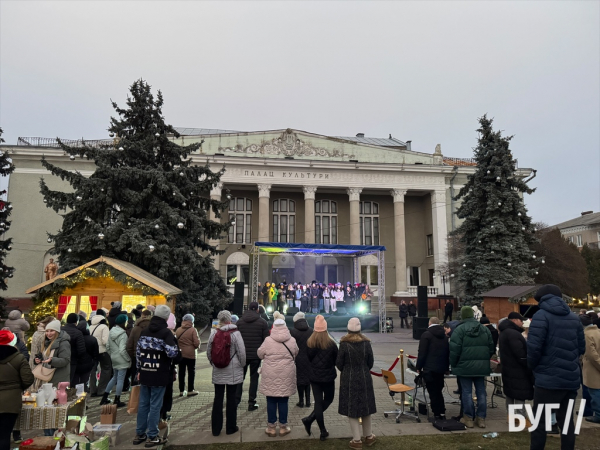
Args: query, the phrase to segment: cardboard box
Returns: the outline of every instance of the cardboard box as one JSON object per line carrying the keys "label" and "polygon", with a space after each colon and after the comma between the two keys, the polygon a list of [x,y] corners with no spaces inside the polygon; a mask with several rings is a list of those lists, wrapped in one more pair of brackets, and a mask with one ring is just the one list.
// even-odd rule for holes
{"label": "cardboard box", "polygon": [[114,404],[107,405],[103,405],[101,408],[101,416],[100,420],[101,424],[116,424],[117,412],[117,406]]}
{"label": "cardboard box", "polygon": [[123,424],[102,424],[94,426],[93,431],[95,439],[98,439],[104,436],[108,436],[110,440],[110,446],[113,447],[119,445],[120,439],[119,435],[122,425]]}

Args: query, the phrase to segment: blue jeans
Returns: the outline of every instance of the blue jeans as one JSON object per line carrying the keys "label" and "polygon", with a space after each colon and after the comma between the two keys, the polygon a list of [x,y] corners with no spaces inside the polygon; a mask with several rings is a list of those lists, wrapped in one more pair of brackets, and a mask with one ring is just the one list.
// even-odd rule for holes
{"label": "blue jeans", "polygon": [[472,386],[474,383],[477,399],[477,416],[484,419],[486,418],[487,406],[486,382],[484,377],[460,377],[461,389],[461,396],[463,407],[463,413],[470,418],[475,419],[475,412],[472,395]]}
{"label": "blue jeans", "polygon": [[324,298],[320,298],[318,299],[319,303],[319,312],[323,310],[324,310]]}
{"label": "blue jeans", "polygon": [[137,419],[136,434],[141,436],[147,432],[147,436],[152,439],[156,437],[159,433],[158,425],[160,417],[160,412],[166,387],[164,386],[157,387],[153,386],[140,385],[140,393]]}
{"label": "blue jeans", "polygon": [[596,389],[588,388],[588,391],[591,398],[591,409],[595,417],[600,419],[600,389]]}
{"label": "blue jeans", "polygon": [[279,412],[279,425],[286,425],[288,417],[288,401],[289,397],[273,397],[267,396],[267,407],[268,423],[273,424],[277,423],[277,412]]}
{"label": "blue jeans", "polygon": [[110,394],[112,390],[116,384],[116,396],[120,396],[122,393],[123,386],[127,370],[128,369],[115,369],[113,376],[108,383],[105,392]]}

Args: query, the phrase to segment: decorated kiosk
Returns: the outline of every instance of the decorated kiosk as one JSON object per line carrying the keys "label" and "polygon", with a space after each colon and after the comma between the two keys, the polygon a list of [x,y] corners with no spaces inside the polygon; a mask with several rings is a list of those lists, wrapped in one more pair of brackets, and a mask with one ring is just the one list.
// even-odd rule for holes
{"label": "decorated kiosk", "polygon": [[131,263],[107,257],[100,257],[74,269],[56,276],[27,290],[28,294],[37,293],[37,297],[42,301],[41,306],[48,310],[53,310],[59,320],[69,313],[83,311],[88,313],[99,308],[111,309],[111,302],[121,301],[123,311],[129,311],[139,304],[144,306],[166,304],[174,311],[176,295],[181,294],[181,290]]}
{"label": "decorated kiosk", "polygon": [[[250,301],[258,301],[258,283],[265,280],[276,282],[274,283],[299,281],[309,283],[315,280],[325,283],[341,282],[344,286],[348,281],[353,284],[361,280],[361,261],[369,260],[378,269],[369,274],[370,285],[376,285],[374,301],[376,305],[372,304],[364,311],[356,315],[361,321],[362,329],[371,329],[384,333],[386,328],[385,266],[384,253],[386,248],[381,246],[344,245],[267,242],[255,242],[251,252],[251,290]],[[345,329],[350,315],[332,314],[326,318],[329,329]],[[314,319],[313,314],[305,314],[310,325]],[[291,316],[286,316],[286,321],[291,323]]]}

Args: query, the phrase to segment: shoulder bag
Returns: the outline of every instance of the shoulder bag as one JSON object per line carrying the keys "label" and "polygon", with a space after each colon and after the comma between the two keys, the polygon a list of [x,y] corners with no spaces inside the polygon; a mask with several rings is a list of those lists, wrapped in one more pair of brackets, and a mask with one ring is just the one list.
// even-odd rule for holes
{"label": "shoulder bag", "polygon": [[[56,368],[46,367],[46,364],[42,362],[34,367],[32,371],[35,378],[43,381],[47,382],[51,381],[54,375]],[[53,357],[55,351],[53,349],[49,355],[49,359]]]}

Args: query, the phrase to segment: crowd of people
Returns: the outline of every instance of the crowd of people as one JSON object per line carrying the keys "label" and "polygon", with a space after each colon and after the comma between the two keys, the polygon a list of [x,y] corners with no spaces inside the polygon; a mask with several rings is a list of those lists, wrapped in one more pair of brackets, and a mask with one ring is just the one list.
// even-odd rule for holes
{"label": "crowd of people", "polygon": [[[30,327],[19,310],[11,312],[0,337],[0,448],[10,448],[10,436],[17,443],[22,439],[18,428],[22,391],[36,392],[43,383],[69,382],[72,387],[82,383],[91,397],[100,397],[100,405],[112,402],[119,407],[126,406],[120,396],[136,384],[140,391],[134,444],[150,448],[165,443],[158,433],[166,426],[172,404],[174,382],[178,377],[180,398],[197,395],[194,385],[196,360],[200,342],[192,314],[184,314],[180,327],[176,328],[174,316],[166,305],[144,307],[140,305],[130,312],[122,311],[120,302],[115,302],[110,310],[99,309],[88,316],[83,311],[66,315],[64,325],[54,317],[47,317],[38,323],[31,339],[31,354],[25,344],[25,333]],[[600,424],[600,320],[595,312],[582,310],[579,317],[570,311],[558,286],[544,285],[533,296],[539,303],[539,309],[530,320],[513,311],[495,327],[479,308],[466,306],[460,310],[461,319],[442,323],[434,316],[420,339],[416,367],[428,392],[434,420],[445,419],[444,378],[450,370],[456,377],[462,407],[457,419],[469,428],[486,428],[487,403],[486,380],[491,371],[490,360],[499,361],[506,407],[533,402],[533,411],[543,402],[561,405],[550,420],[555,428],[561,428],[561,448],[574,449],[575,437],[573,423],[568,407],[582,385],[587,404],[583,414],[588,422]],[[353,438],[349,444],[352,449],[372,445],[376,439],[371,427],[371,415],[377,412],[371,373],[374,361],[370,340],[361,332],[361,321],[354,316],[348,321],[346,334],[337,345],[328,332],[327,321],[323,315],[316,315],[313,327],[309,326],[304,312],[295,313],[291,332],[287,327],[284,316],[276,310],[272,328],[261,315],[262,306],[253,301],[240,319],[225,310],[218,313],[218,325],[211,330],[206,355],[211,366],[214,391],[211,425],[213,435],[220,435],[224,425],[226,434],[238,433],[237,411],[243,395],[243,383],[249,370],[248,411],[258,411],[258,393],[266,397],[266,433],[269,437],[284,436],[292,432],[288,422],[289,399],[298,394],[297,406],[311,411],[301,421],[309,436],[316,421],[321,441],[329,438],[324,415],[336,398],[335,384],[339,371],[338,413],[347,417]],[[540,425],[531,435],[531,450],[543,449],[546,441],[546,427]],[[410,305],[403,304],[403,309],[410,316]],[[47,428],[45,435],[53,435],[56,430]],[[446,318],[452,319],[452,311],[445,310]],[[546,424],[543,407],[540,424]]]}
{"label": "crowd of people", "polygon": [[[114,302],[110,310],[101,308],[90,313],[90,317],[83,311],[67,314],[63,324],[54,317],[47,317],[40,321],[31,339],[31,353],[24,343],[24,334],[30,327],[19,310],[10,313],[4,329],[0,331],[0,400],[4,396],[9,402],[0,406],[0,449],[10,448],[10,433],[17,444],[22,440],[18,424],[21,407],[21,395],[23,391],[37,392],[43,383],[50,383],[56,388],[60,382],[69,382],[72,387],[82,385],[91,397],[101,397],[100,405],[114,403],[119,409],[125,405],[120,396],[136,384],[140,390],[135,443],[151,447],[165,443],[159,435],[159,429],[166,428],[172,403],[174,380],[178,371],[180,397],[199,395],[194,386],[196,358],[200,343],[192,314],[183,315],[181,326],[176,329],[174,316],[167,305],[147,306],[139,305],[130,312],[122,310],[121,302]],[[45,429],[44,434],[51,437],[56,429]],[[114,390],[115,397],[112,401],[108,398]]]}
{"label": "crowd of people", "polygon": [[361,322],[356,316],[349,320],[347,328],[348,332],[340,341],[339,347],[328,332],[326,319],[320,314],[315,317],[314,328],[309,326],[304,312],[298,312],[293,317],[294,328],[289,330],[282,314],[275,311],[272,329],[260,315],[260,304],[253,301],[236,324],[232,324],[232,314],[227,310],[218,313],[218,327],[212,329],[208,342],[207,357],[212,366],[212,377],[215,393],[211,418],[212,434],[219,436],[223,427],[223,403],[225,396],[225,434],[233,434],[239,431],[237,424],[237,409],[242,397],[245,376],[250,368],[250,381],[248,397],[248,411],[258,410],[257,397],[258,392],[266,397],[267,425],[265,432],[269,437],[284,436],[291,432],[288,422],[289,398],[298,393],[299,402],[295,406],[313,409],[302,421],[307,434],[312,435],[312,427],[315,421],[319,429],[319,438],[324,441],[329,436],[323,414],[335,400],[335,381],[340,371],[339,401],[338,414],[348,417],[353,437],[349,447],[358,449],[372,445],[376,439],[371,427],[371,415],[376,413],[375,398],[370,370],[374,363],[373,353],[369,339],[361,333]]}
{"label": "crowd of people", "polygon": [[359,302],[370,302],[374,294],[369,285],[364,283],[353,284],[348,281],[344,287],[341,282],[325,284],[313,280],[311,283],[289,283],[283,282],[279,284],[272,282],[258,283],[258,303],[265,306],[268,311],[278,311],[283,313],[289,308],[296,307],[300,312],[317,314],[322,313],[328,314],[336,312],[338,307],[344,307],[349,314],[363,312],[356,309]]}
{"label": "crowd of people", "polygon": [[[445,419],[444,388],[444,377],[449,371],[456,376],[461,403],[460,414],[454,418],[469,428],[485,428],[487,411],[486,377],[491,373],[491,361],[499,361],[507,412],[510,405],[522,405],[533,400],[533,411],[537,411],[538,405],[551,403],[560,405],[550,420],[554,429],[561,431],[561,449],[574,449],[575,438],[572,414],[568,407],[570,401],[576,399],[579,388],[583,386],[583,397],[588,400],[583,414],[587,422],[600,423],[600,335],[598,315],[592,311],[582,311],[578,318],[563,300],[561,290],[556,285],[544,285],[533,295],[540,308],[529,321],[516,311],[500,320],[497,330],[476,306],[461,308],[461,321],[448,321],[442,325],[436,317],[430,319],[428,328],[421,336],[416,367],[426,386],[435,420]],[[545,411],[542,407],[541,425],[531,432],[531,450],[544,449],[546,440]],[[473,400],[473,386],[476,394],[476,406]],[[526,416],[524,407],[519,413]]]}

